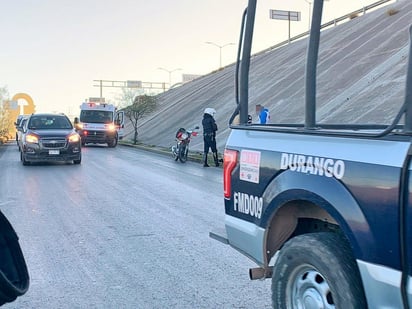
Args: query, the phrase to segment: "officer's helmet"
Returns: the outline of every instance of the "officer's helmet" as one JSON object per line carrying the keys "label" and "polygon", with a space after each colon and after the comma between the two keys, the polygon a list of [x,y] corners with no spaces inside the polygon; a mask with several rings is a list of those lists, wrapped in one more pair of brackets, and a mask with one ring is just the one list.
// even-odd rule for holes
{"label": "officer's helmet", "polygon": [[205,114],[208,114],[212,116],[213,118],[216,113],[216,110],[212,108],[206,108],[204,111]]}

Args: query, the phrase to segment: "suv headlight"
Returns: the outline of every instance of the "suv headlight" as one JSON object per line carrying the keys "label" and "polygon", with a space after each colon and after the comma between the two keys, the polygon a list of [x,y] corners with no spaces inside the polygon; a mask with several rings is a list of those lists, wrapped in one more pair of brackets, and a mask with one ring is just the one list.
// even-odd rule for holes
{"label": "suv headlight", "polygon": [[76,133],[74,133],[68,136],[68,138],[69,142],[72,143],[76,143],[80,141],[80,135]]}
{"label": "suv headlight", "polygon": [[38,136],[33,134],[27,134],[25,138],[27,143],[33,143],[38,144],[39,140]]}

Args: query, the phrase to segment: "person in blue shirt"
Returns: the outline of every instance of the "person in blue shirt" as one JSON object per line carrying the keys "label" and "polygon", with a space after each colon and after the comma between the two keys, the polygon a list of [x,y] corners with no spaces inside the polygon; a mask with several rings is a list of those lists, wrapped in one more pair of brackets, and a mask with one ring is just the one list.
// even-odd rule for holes
{"label": "person in blue shirt", "polygon": [[260,110],[259,117],[259,121],[261,124],[265,124],[269,122],[270,117],[269,110],[263,106],[262,105]]}

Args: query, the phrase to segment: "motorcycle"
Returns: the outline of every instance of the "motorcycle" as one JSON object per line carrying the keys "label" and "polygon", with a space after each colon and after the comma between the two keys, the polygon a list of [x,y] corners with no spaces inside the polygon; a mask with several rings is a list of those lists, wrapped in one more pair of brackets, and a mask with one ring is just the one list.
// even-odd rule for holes
{"label": "motorcycle", "polygon": [[186,163],[188,154],[189,148],[189,144],[192,136],[197,136],[197,130],[200,128],[197,126],[193,129],[187,130],[183,128],[179,128],[175,136],[176,138],[176,145],[172,146],[172,153],[173,157],[177,162],[178,160],[182,163]]}

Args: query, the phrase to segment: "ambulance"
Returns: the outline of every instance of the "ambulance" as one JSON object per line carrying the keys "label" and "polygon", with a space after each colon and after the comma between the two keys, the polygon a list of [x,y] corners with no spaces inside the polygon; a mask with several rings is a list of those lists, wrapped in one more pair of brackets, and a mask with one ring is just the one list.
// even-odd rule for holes
{"label": "ambulance", "polygon": [[78,133],[81,135],[81,141],[83,146],[90,143],[97,144],[106,144],[112,148],[117,146],[118,140],[123,138],[124,132],[124,111],[117,111],[117,108],[112,104],[96,102],[83,102],[80,107],[80,118],[76,117],[74,120],[74,124]]}

